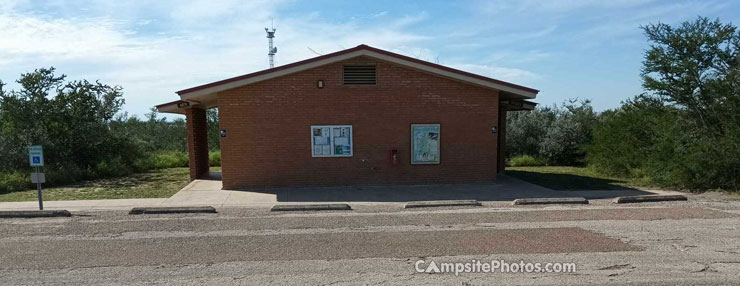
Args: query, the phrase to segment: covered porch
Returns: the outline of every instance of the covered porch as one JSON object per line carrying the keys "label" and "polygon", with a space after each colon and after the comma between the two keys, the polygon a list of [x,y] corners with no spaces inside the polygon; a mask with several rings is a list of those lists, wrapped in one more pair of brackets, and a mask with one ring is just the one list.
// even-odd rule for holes
{"label": "covered porch", "polygon": [[507,123],[506,125],[507,112],[514,111],[531,111],[536,107],[536,103],[517,98],[516,96],[501,92],[499,101],[498,120],[497,152],[498,156],[497,169],[497,174],[504,174],[506,165],[506,137]]}
{"label": "covered porch", "polygon": [[180,114],[186,116],[186,133],[190,180],[204,179],[221,180],[221,172],[210,172],[208,134],[208,129],[207,110],[211,108],[217,108],[216,101],[208,102],[178,100],[155,106],[159,112],[165,113]]}

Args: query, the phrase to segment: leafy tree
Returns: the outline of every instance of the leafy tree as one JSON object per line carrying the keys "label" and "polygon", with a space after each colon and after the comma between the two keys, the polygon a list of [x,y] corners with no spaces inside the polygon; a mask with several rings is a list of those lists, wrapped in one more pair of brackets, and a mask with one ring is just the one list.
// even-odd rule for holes
{"label": "leafy tree", "polygon": [[[166,117],[161,117],[157,109],[152,107],[143,120],[135,116],[129,116],[125,113],[119,114],[112,123],[111,127],[116,133],[120,133],[135,140],[146,152],[161,151],[172,151],[187,152],[186,129],[186,121],[182,118],[176,118],[171,120]],[[209,150],[220,150],[219,141],[220,138],[218,120],[218,110],[214,108],[207,111],[208,135]]]}
{"label": "leafy tree", "polygon": [[644,66],[641,72],[646,93],[626,103],[616,110],[604,112],[595,130],[593,145],[589,147],[589,162],[595,167],[606,172],[646,176],[657,184],[692,189],[709,189],[720,188],[734,190],[740,189],[740,32],[732,25],[701,17],[693,21],[685,22],[675,27],[660,23],[643,27],[646,36],[651,42],[651,47],[645,54]]}
{"label": "leafy tree", "polygon": [[538,107],[531,111],[527,111],[507,112],[507,118],[506,143],[506,154],[509,158],[523,155],[527,155],[535,157],[540,157],[540,148],[548,129],[557,116],[551,107]]}
{"label": "leafy tree", "polygon": [[587,147],[588,164],[611,175],[634,176],[642,176],[641,171],[652,153],[652,149],[656,142],[658,126],[667,122],[676,121],[675,109],[664,104],[662,100],[649,96],[641,95],[622,103],[621,107],[611,110],[607,110],[601,113],[593,130],[593,144]]}
{"label": "leafy tree", "polygon": [[58,179],[103,175],[117,175],[130,172],[139,150],[131,140],[111,132],[108,125],[124,103],[122,96],[121,87],[83,80],[66,82],[64,75],[56,76],[54,68],[42,68],[29,73],[22,74],[18,82],[21,86],[20,91],[0,92],[0,150],[2,158],[0,169],[27,170],[26,148],[30,145],[38,144],[44,146],[47,169],[69,172],[69,176],[61,175]]}
{"label": "leafy tree", "polygon": [[687,21],[676,27],[661,23],[648,25],[642,28],[652,45],[646,53],[642,71],[643,85],[646,90],[672,104],[685,109],[687,118],[693,121],[704,134],[710,136],[720,136],[732,128],[737,128],[740,122],[740,32],[732,24],[724,24],[717,20],[713,21],[704,17],[700,17],[694,21]]}
{"label": "leafy tree", "polygon": [[672,174],[667,179],[683,187],[740,189],[740,32],[735,26],[700,17],[693,21],[687,21],[676,27],[660,23],[643,27],[646,35],[652,43],[651,47],[646,53],[642,72],[645,89],[666,102],[675,105],[679,110],[679,120],[673,122],[667,130],[673,130],[677,149],[682,151],[679,158],[684,160],[679,164],[664,163],[651,166],[658,172]]}
{"label": "leafy tree", "polygon": [[592,130],[596,121],[596,116],[588,100],[568,99],[561,106],[555,105],[551,107],[537,107],[534,111],[524,112],[512,112],[507,115],[507,129],[506,140],[507,156],[512,157],[527,155],[546,160],[549,164],[564,165],[582,165],[585,160],[585,147],[592,141]]}
{"label": "leafy tree", "polygon": [[596,120],[596,116],[590,104],[590,100],[584,100],[572,99],[565,101],[562,108],[556,108],[556,119],[548,129],[543,141],[540,146],[540,156],[545,159],[554,164],[561,165],[580,165],[584,164],[586,151],[585,150],[586,146],[591,143],[593,126]]}
{"label": "leafy tree", "polygon": [[208,128],[207,126],[208,145],[210,150],[220,150],[220,131],[218,117],[218,108],[212,108],[207,110],[207,120]]}
{"label": "leafy tree", "polygon": [[169,120],[165,117],[160,117],[156,108],[151,108],[149,113],[145,114],[145,120],[142,120],[135,116],[129,116],[125,113],[119,115],[111,124],[111,128],[114,132],[128,137],[135,141],[144,151],[149,152],[165,150],[170,151],[186,152],[187,149],[185,120],[180,118]]}
{"label": "leafy tree", "polygon": [[[186,127],[185,120],[181,118],[170,120],[160,115],[153,107],[144,120],[120,112],[123,103],[122,88],[85,80],[67,81],[65,75],[55,75],[55,68],[43,68],[22,75],[18,81],[20,89],[16,91],[6,91],[4,82],[0,81],[0,159],[0,192],[11,190],[22,190],[27,187],[28,177],[27,146],[38,144],[43,145],[46,162],[47,184],[56,184],[107,176],[117,176],[153,168],[180,167],[187,164]],[[218,112],[210,109],[207,115],[209,126],[209,144],[212,150],[218,150]]]}

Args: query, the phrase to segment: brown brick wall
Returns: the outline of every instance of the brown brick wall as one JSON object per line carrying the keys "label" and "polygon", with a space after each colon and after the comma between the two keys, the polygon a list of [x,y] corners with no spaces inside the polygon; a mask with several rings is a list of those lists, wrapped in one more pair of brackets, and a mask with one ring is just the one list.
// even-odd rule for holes
{"label": "brown brick wall", "polygon": [[500,106],[499,111],[499,116],[498,123],[499,121],[498,130],[498,165],[497,169],[499,174],[504,174],[505,169],[506,165],[506,152],[505,148],[506,144],[505,144],[507,128],[506,121],[507,114],[507,110],[506,106]]}
{"label": "brown brick wall", "polygon": [[[223,188],[257,186],[400,184],[483,181],[494,180],[497,168],[497,138],[490,130],[498,122],[498,95],[496,91],[421,72],[397,65],[368,58],[355,58],[345,62],[332,64],[222,92],[218,94],[220,127],[227,130],[228,137],[221,138]],[[353,125],[353,158],[312,158],[310,125]],[[437,165],[410,165],[410,124],[440,123],[441,163]],[[343,64],[377,64],[378,84],[374,86],[343,86],[342,81],[342,68]],[[400,165],[392,166],[390,162],[390,152],[393,148],[398,150]],[[324,80],[324,89],[317,88],[316,80]]]}
{"label": "brown brick wall", "polygon": [[209,166],[207,130],[207,124],[206,113],[204,109],[194,108],[185,109],[188,149],[189,159],[190,179],[192,180],[203,177],[208,174]]}

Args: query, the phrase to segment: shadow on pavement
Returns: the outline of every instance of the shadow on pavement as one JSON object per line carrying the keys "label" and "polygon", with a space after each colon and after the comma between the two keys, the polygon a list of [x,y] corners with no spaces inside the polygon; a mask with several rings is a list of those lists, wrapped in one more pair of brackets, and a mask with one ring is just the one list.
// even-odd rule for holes
{"label": "shadow on pavement", "polygon": [[525,181],[556,190],[637,190],[633,188],[621,185],[627,182],[623,181],[607,179],[567,174],[532,172],[513,170],[507,170],[506,175],[517,178]]}
{"label": "shadow on pavement", "polygon": [[222,180],[222,172],[220,171],[211,171],[204,177],[199,179],[205,180],[220,181]]}
{"label": "shadow on pavement", "polygon": [[583,197],[590,199],[610,198],[620,196],[653,194],[648,192],[628,188],[612,190],[604,190],[594,191],[590,190],[566,191],[561,191],[550,189],[507,176],[499,176],[496,181],[464,184],[397,185],[342,186],[336,187],[276,187],[248,188],[240,191],[244,191],[275,195],[277,202],[397,202],[442,200],[509,201],[520,198]]}

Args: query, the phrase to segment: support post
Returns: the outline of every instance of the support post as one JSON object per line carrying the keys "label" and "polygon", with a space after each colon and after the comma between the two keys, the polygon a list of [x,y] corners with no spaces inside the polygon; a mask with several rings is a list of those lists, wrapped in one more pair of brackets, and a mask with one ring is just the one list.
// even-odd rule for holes
{"label": "support post", "polygon": [[[43,202],[42,191],[41,182],[39,181],[37,181],[37,191],[38,195],[39,209],[42,210],[43,210]],[[38,165],[36,168],[36,173],[39,174],[40,174],[39,170],[40,172]]]}
{"label": "support post", "polygon": [[208,149],[207,126],[206,110],[204,109],[192,107],[185,110],[186,119],[187,137],[188,151],[189,159],[190,179],[193,180],[207,176],[209,171],[209,156]]}

